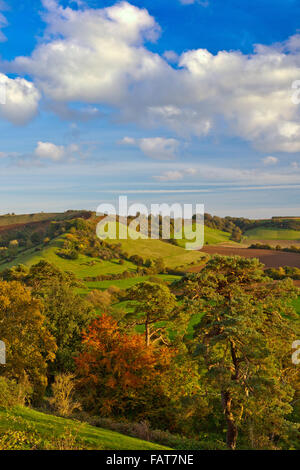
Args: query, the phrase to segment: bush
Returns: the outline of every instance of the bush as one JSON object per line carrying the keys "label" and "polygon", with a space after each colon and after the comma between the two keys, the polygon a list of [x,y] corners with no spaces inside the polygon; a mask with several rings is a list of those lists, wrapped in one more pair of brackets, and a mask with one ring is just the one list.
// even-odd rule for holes
{"label": "bush", "polygon": [[89,302],[96,308],[98,309],[102,309],[102,311],[107,312],[109,309],[111,305],[112,301],[112,297],[111,293],[107,290],[103,291],[97,290],[92,290],[88,295],[86,299]]}
{"label": "bush", "polygon": [[58,374],[55,379],[55,381],[52,385],[52,390],[53,396],[49,400],[50,403],[57,412],[62,416],[70,416],[74,411],[76,409],[80,410],[81,406],[79,402],[74,401],[74,392],[75,386],[74,379],[74,375],[70,374]]}
{"label": "bush", "polygon": [[56,252],[56,254],[62,258],[70,260],[77,260],[79,256],[78,252],[74,249],[62,249]]}
{"label": "bush", "polygon": [[[94,417],[89,420],[91,425],[108,429],[126,435],[152,442],[178,450],[225,450],[226,446],[225,442],[221,441],[218,436],[212,435],[202,435],[201,439],[189,438],[178,435],[171,434],[170,432],[161,430],[152,430],[147,421],[135,422],[118,422],[109,418]],[[85,415],[84,413],[83,420],[87,419],[86,413]]]}
{"label": "bush", "polygon": [[15,381],[11,381],[4,377],[0,377],[0,408],[10,408],[18,404],[18,386]]}
{"label": "bush", "polygon": [[35,450],[39,448],[40,441],[34,433],[29,433],[25,431],[9,430],[0,434],[0,450]]}

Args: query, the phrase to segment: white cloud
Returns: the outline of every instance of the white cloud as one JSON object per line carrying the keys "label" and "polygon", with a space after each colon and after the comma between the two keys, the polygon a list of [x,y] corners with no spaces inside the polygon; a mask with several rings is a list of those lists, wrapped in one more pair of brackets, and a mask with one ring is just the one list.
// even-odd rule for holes
{"label": "white cloud", "polygon": [[156,137],[148,138],[136,139],[129,137],[124,137],[119,143],[123,145],[135,146],[139,148],[145,155],[151,158],[161,160],[170,160],[175,158],[178,152],[180,146],[180,142],[176,139],[170,138]]}
{"label": "white cloud", "polygon": [[162,175],[156,176],[153,178],[159,181],[177,181],[183,179],[185,175],[192,176],[196,174],[197,170],[194,168],[184,168],[186,169],[178,170],[171,170],[163,172]]}
{"label": "white cloud", "polygon": [[58,161],[64,158],[65,154],[65,147],[63,146],[58,146],[50,142],[43,142],[39,141],[36,148],[34,153],[36,157],[43,159],[49,159],[54,161]]}
{"label": "white cloud", "polygon": [[166,50],[163,55],[166,60],[171,63],[177,63],[179,59],[179,56],[175,51],[171,50]]}
{"label": "white cloud", "polygon": [[136,139],[130,137],[126,137],[126,135],[119,143],[122,145],[126,145],[135,146],[137,142]]}
{"label": "white cloud", "polygon": [[36,159],[42,162],[43,160],[55,162],[59,162],[63,161],[65,162],[72,161],[79,157],[83,158],[87,156],[87,154],[81,150],[80,146],[76,144],[64,145],[57,145],[51,142],[45,142],[39,141],[34,151],[33,156]]}
{"label": "white cloud", "polygon": [[12,71],[32,76],[35,84],[48,98],[58,102],[76,102],[108,104],[120,110],[123,120],[127,122],[137,122],[142,125],[166,126],[183,136],[195,135],[201,137],[227,129],[229,134],[250,142],[255,148],[268,152],[300,152],[300,106],[293,105],[291,83],[300,78],[300,35],[296,35],[282,43],[271,46],[257,45],[254,53],[246,55],[238,51],[220,51],[214,55],[204,49],[189,50],[179,57],[179,68],[172,67],[165,58],[151,52],[146,46],[146,41],[157,39],[160,29],[153,17],[145,10],[123,1],[111,7],[99,9],[83,7],[77,11],[59,6],[56,0],[42,0],[46,10],[44,17],[47,27],[44,40],[38,44],[30,57],[17,57],[10,66]]}
{"label": "white cloud", "polygon": [[10,79],[4,74],[0,73],[0,86],[3,91],[4,89],[5,103],[0,105],[0,117],[4,118],[16,125],[23,125],[34,117],[38,110],[38,105],[40,98],[40,93],[34,85],[33,83],[21,78]]}
{"label": "white cloud", "polygon": [[170,139],[158,137],[154,138],[144,138],[139,140],[139,147],[144,154],[151,158],[163,160],[167,160],[175,158],[176,155],[179,149],[180,144],[178,140],[174,139]]}
{"label": "white cloud", "polygon": [[33,76],[38,85],[48,97],[58,101],[77,101],[119,104],[127,97],[129,85],[152,77],[164,62],[158,55],[153,54],[146,49],[142,45],[145,40],[155,40],[160,30],[159,26],[146,10],[138,8],[126,2],[120,2],[111,7],[100,9],[87,9],[77,11],[59,6],[55,0],[43,0],[43,4],[47,9],[44,18],[48,25],[44,42],[37,46],[31,57],[18,57],[14,63],[16,70],[28,73]]}
{"label": "white cloud", "polygon": [[278,162],[279,161],[277,157],[270,156],[266,156],[268,157],[263,158],[262,162],[267,166],[268,165],[276,165]]}
{"label": "white cloud", "polygon": [[51,164],[58,164],[74,162],[87,157],[88,155],[88,151],[82,149],[82,146],[76,144],[64,145],[57,145],[51,142],[46,142],[38,141],[34,150],[28,153],[12,152],[0,152],[0,159],[6,162],[9,166],[21,166],[30,168],[34,166],[48,166]]}

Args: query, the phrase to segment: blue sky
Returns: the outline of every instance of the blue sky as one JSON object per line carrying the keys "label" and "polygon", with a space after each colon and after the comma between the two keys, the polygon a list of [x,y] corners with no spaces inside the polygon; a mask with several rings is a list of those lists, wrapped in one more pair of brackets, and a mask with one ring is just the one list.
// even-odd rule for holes
{"label": "blue sky", "polygon": [[114,202],[119,194],[127,194],[132,202],[204,203],[207,211],[214,214],[256,217],[270,217],[274,215],[299,215],[300,175],[300,105],[293,98],[292,84],[300,78],[300,2],[295,0],[226,1],[168,0],[102,1],[0,0],[0,87],[6,88],[6,104],[0,104],[1,137],[0,142],[0,213],[46,211],[74,209],[94,209],[104,201]]}

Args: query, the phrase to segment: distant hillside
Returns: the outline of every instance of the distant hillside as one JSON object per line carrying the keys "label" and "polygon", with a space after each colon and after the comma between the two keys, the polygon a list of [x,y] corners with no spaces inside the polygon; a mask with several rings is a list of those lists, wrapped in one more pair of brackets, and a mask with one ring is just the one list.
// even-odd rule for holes
{"label": "distant hillside", "polygon": [[46,221],[53,221],[64,220],[77,217],[81,217],[85,215],[90,213],[86,211],[68,211],[63,213],[47,213],[25,214],[17,215],[13,214],[9,214],[0,216],[0,227],[4,227],[8,226],[29,224],[32,223]]}
{"label": "distant hillside", "polygon": [[244,234],[248,239],[253,240],[294,240],[300,241],[300,231],[288,229],[280,228],[259,227],[246,231]]}
{"label": "distant hillside", "polygon": [[168,448],[160,445],[127,436],[108,430],[91,426],[85,423],[80,423],[72,420],[51,415],[39,412],[29,408],[22,407],[18,407],[12,410],[0,410],[0,436],[6,436],[6,443],[10,438],[13,444],[13,433],[18,432],[23,434],[22,450],[30,450],[32,446],[43,449],[59,450],[63,447],[68,445],[79,449],[83,448],[86,450],[168,450]]}
{"label": "distant hillside", "polygon": [[[217,229],[215,229],[205,226],[204,231],[204,244],[207,245],[214,245],[224,243],[230,243],[235,244],[235,243],[231,241],[231,234]],[[176,240],[177,245],[182,247],[184,248],[186,243],[190,243],[188,242],[190,241],[185,238],[182,240]],[[195,230],[195,228],[193,225],[193,230]]]}
{"label": "distant hillside", "polygon": [[[19,264],[30,266],[37,263],[41,260],[45,260],[56,265],[62,270],[73,272],[78,278],[91,277],[104,274],[115,274],[127,271],[135,271],[137,266],[126,260],[121,266],[117,260],[106,261],[80,254],[76,260],[65,259],[57,255],[57,251],[62,247],[66,235],[63,235],[51,241],[48,246],[41,246],[24,251],[11,261],[0,264],[0,271]],[[124,251],[130,256],[135,255],[140,255],[145,261],[148,257],[153,259],[162,258],[166,266],[170,268],[181,267],[186,267],[193,263],[199,264],[206,256],[196,251],[187,251],[184,249],[164,242],[159,240],[125,240],[120,242]],[[119,241],[114,242],[119,244]]]}

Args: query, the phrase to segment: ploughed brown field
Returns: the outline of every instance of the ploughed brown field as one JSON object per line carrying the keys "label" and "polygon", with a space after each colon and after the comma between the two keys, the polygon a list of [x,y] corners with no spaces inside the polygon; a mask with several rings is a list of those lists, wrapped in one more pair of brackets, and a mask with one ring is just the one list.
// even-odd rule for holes
{"label": "ploughed brown field", "polygon": [[[217,254],[228,256],[242,256],[248,258],[257,258],[268,268],[277,268],[283,266],[287,266],[300,268],[300,253],[289,253],[278,251],[255,249],[240,248],[225,246],[220,246],[205,246],[201,251],[212,255]],[[191,272],[198,272],[202,268],[198,266],[190,269]]]}

